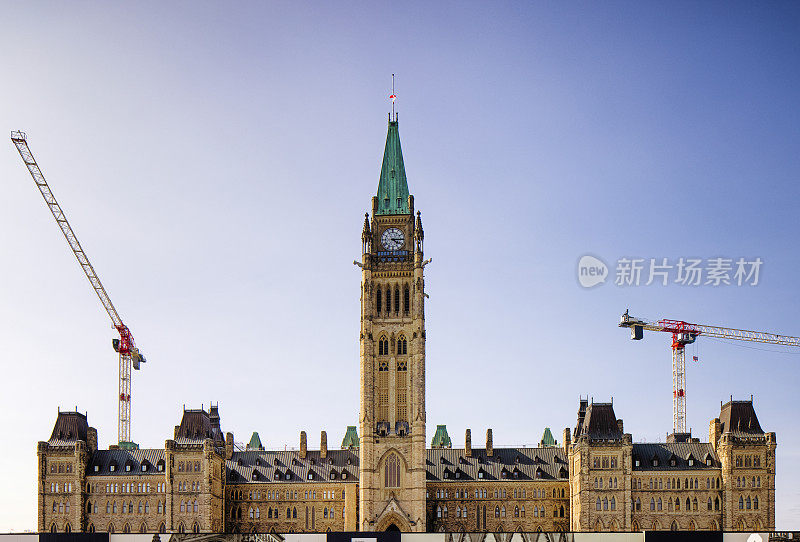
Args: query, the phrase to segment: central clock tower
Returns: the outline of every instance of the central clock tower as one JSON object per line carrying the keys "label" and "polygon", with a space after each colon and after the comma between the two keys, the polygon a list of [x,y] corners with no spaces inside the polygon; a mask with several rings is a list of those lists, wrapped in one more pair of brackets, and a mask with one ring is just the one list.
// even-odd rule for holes
{"label": "central clock tower", "polygon": [[361,325],[360,330],[360,424],[359,529],[363,531],[381,531],[395,528],[407,532],[426,532],[425,354],[424,291],[423,232],[420,213],[414,211],[414,198],[409,193],[399,137],[397,116],[390,115],[385,149],[377,193],[372,199],[372,216],[366,215],[362,235]]}

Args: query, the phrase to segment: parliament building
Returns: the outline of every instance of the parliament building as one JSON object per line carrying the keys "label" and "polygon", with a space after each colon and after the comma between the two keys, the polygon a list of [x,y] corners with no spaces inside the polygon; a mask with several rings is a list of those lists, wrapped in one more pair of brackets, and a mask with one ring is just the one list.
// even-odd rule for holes
{"label": "parliament building", "polygon": [[425,329],[424,237],[421,215],[409,193],[395,114],[390,120],[378,187],[362,229],[360,348],[360,409],[357,426],[348,427],[340,446],[329,448],[325,431],[321,433],[318,447],[309,448],[305,432],[300,433],[299,450],[265,451],[256,432],[246,446],[235,446],[233,433],[223,431],[218,405],[184,412],[172,435],[158,450],[119,445],[99,450],[97,432],[80,412],[59,412],[49,440],[38,442],[38,530],[44,532],[167,532],[288,533],[336,531],[481,532],[697,530],[775,530],[775,433],[762,430],[751,400],[722,403],[719,416],[710,421],[707,442],[683,433],[669,435],[665,443],[635,443],[610,404],[579,399],[575,428],[565,428],[560,445],[547,428],[537,448],[494,448],[491,429],[475,447],[467,428],[464,448],[453,448],[445,426],[438,426],[429,447],[426,442]]}

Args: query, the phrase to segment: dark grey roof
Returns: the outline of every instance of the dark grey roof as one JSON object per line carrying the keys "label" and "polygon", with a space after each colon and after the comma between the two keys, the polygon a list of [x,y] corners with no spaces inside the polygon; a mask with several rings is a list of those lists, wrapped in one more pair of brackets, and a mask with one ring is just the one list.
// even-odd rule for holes
{"label": "dark grey roof", "polygon": [[213,422],[210,415],[204,409],[196,409],[194,410],[184,410],[180,426],[178,427],[174,436],[175,440],[183,439],[202,440],[206,438],[210,438],[214,440],[217,445],[224,445],[224,437],[216,424],[218,417]]}
{"label": "dark grey roof", "polygon": [[579,418],[579,430],[576,434],[576,439],[587,434],[590,439],[603,440],[618,440],[622,438],[622,434],[617,423],[612,403],[596,403],[592,402],[587,406],[582,424]]}
{"label": "dark grey roof", "polygon": [[[359,458],[356,450],[328,450],[326,459],[320,459],[320,451],[308,451],[305,459],[300,459],[300,451],[273,451],[248,450],[234,452],[232,458],[226,461],[227,479],[229,483],[300,482],[354,482],[358,480]],[[286,471],[290,472],[290,480],[286,479]],[[309,480],[308,475],[311,471],[313,478]],[[342,473],[346,473],[346,478],[342,480]],[[331,478],[331,472],[335,473],[335,477]],[[276,480],[276,471],[279,476]]]}
{"label": "dark grey roof", "polygon": [[[87,475],[122,475],[139,474],[144,475],[157,474],[164,475],[163,471],[159,472],[157,466],[159,461],[164,461],[165,454],[163,449],[140,449],[134,450],[114,449],[112,450],[98,450],[92,456],[87,469]],[[142,471],[141,466],[143,462],[147,465],[147,470]],[[131,465],[130,471],[125,470],[126,463]],[[109,470],[112,464],[116,464],[115,471]],[[95,471],[95,465],[100,468]]]}
{"label": "dark grey roof", "polygon": [[51,436],[48,443],[55,446],[62,446],[74,444],[78,440],[87,441],[88,424],[86,415],[76,412],[63,412],[59,411]]}
{"label": "dark grey roof", "polygon": [[[710,443],[684,442],[677,443],[633,443],[633,469],[639,471],[655,471],[696,470],[719,469],[720,465],[718,457]],[[687,465],[690,454],[696,460],[692,466]],[[707,455],[712,458],[712,465],[707,467],[706,462]],[[653,458],[657,458],[658,466],[653,466]],[[669,461],[674,458],[675,466],[671,465]],[[637,458],[641,464],[637,467],[635,462]]]}
{"label": "dark grey roof", "polygon": [[[466,457],[465,449],[439,448],[427,450],[426,468],[428,481],[494,480],[498,479],[519,480],[545,479],[556,480],[568,478],[568,464],[563,449],[552,447],[544,448],[493,448],[493,457],[487,457],[485,449],[473,447],[471,457]],[[483,476],[478,475],[482,470]]]}
{"label": "dark grey roof", "polygon": [[721,407],[720,415],[721,429],[722,433],[730,432],[735,435],[748,437],[758,435],[764,436],[764,432],[761,428],[751,400],[746,401],[730,401]]}

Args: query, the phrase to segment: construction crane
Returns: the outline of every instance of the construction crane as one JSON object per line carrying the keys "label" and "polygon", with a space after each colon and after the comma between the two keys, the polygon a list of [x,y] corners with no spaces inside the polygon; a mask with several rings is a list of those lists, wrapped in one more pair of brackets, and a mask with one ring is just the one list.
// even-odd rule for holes
{"label": "construction crane", "polygon": [[672,334],[673,409],[673,430],[675,434],[686,433],[686,390],[685,349],[686,345],[694,343],[699,335],[716,338],[800,347],[800,337],[784,336],[766,332],[746,330],[699,324],[694,324],[679,320],[663,319],[653,322],[631,316],[627,309],[620,319],[619,327],[631,328],[631,340],[642,340],[644,330],[664,332]]}
{"label": "construction crane", "polygon": [[147,361],[136,347],[130,329],[124,324],[66,218],[65,214],[55,198],[28,146],[25,133],[20,131],[11,131],[11,138],[35,183],[90,283],[110,318],[113,326],[119,334],[119,338],[112,339],[112,346],[119,355],[119,403],[118,434],[120,446],[126,448],[137,448],[136,444],[131,441],[131,369],[140,370],[140,364]]}

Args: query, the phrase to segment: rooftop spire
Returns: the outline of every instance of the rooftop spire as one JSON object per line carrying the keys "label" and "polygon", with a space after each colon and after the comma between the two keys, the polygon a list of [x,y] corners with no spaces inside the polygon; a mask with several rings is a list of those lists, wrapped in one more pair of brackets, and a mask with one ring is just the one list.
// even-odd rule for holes
{"label": "rooftop spire", "polygon": [[394,74],[393,76],[393,87],[391,96],[392,102],[392,112],[389,117],[388,132],[377,192],[378,207],[375,214],[382,215],[409,214],[409,209],[408,199],[409,193],[399,137],[397,115],[394,109],[394,101],[396,97],[394,93]]}

